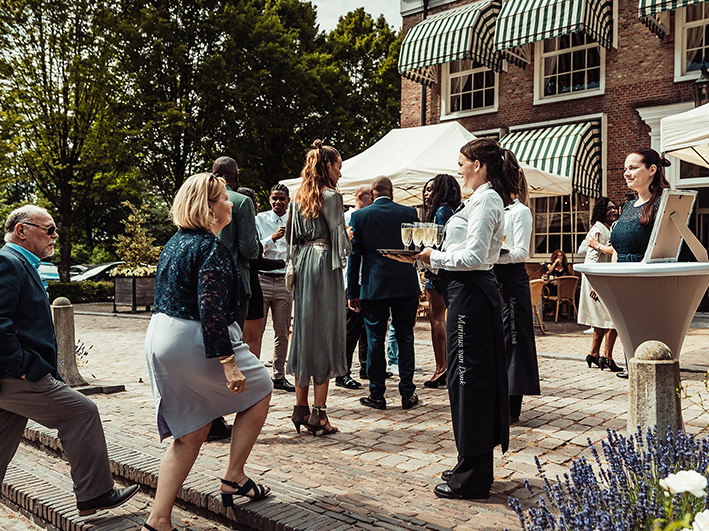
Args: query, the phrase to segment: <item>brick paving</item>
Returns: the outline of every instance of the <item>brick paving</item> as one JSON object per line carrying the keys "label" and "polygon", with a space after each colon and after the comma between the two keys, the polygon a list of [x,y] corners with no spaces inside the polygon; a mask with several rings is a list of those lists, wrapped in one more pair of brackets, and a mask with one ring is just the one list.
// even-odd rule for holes
{"label": "brick paving", "polygon": [[[389,410],[381,411],[364,408],[358,400],[367,393],[332,387],[328,404],[332,423],[342,430],[337,435],[314,437],[307,433],[297,434],[290,422],[294,394],[275,390],[268,418],[248,464],[247,473],[272,487],[274,494],[269,500],[239,507],[239,513],[227,514],[217,504],[218,479],[225,465],[229,445],[219,442],[206,444],[185,486],[185,499],[195,499],[195,512],[202,505],[214,514],[252,528],[285,529],[519,529],[519,521],[506,504],[508,495],[518,496],[528,505],[530,496],[523,486],[525,478],[539,488],[535,460],[538,456],[549,475],[562,474],[574,458],[588,454],[587,441],[597,442],[605,438],[605,428],[625,429],[627,405],[627,383],[607,371],[588,369],[584,361],[591,338],[573,323],[545,322],[548,334],[536,336],[543,395],[525,398],[521,421],[511,428],[510,449],[504,456],[496,451],[495,482],[491,499],[483,502],[439,500],[431,493],[440,473],[456,462],[446,391],[426,389],[421,384],[434,370],[428,323],[419,319],[416,329],[416,361],[425,368],[415,376],[421,404],[410,411],[401,410],[395,379],[387,393]],[[100,313],[106,307],[85,306],[76,316],[76,340],[93,345],[82,373],[107,382],[125,384],[126,392],[93,396],[101,411],[111,456],[117,472],[125,477],[138,477],[150,485],[167,442],[159,443],[155,427],[153,406],[143,356],[143,341],[148,322],[145,315],[119,317]],[[703,395],[702,372],[709,364],[709,330],[704,319],[698,319],[684,343],[682,358],[683,381],[695,398]],[[685,401],[683,408],[687,431],[699,434],[709,423],[709,415],[699,406]],[[49,447],[57,445],[51,431],[32,426],[28,436]],[[138,522],[149,510],[150,498],[142,494],[140,504],[128,509]],[[272,338],[267,329],[262,359],[270,359]],[[21,458],[10,467],[20,478],[27,468]],[[212,529],[213,522],[203,521],[190,524],[190,529]],[[95,519],[95,529],[106,529],[111,516]],[[618,342],[614,356],[622,363],[622,348]],[[67,490],[70,486],[69,476],[64,476]]]}

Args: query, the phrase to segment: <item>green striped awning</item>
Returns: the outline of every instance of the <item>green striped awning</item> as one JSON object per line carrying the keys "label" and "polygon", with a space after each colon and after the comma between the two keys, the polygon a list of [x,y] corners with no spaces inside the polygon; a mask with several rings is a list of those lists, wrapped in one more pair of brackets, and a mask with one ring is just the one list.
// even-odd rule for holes
{"label": "green striped awning", "polygon": [[404,38],[399,59],[399,70],[402,76],[420,83],[430,85],[436,82],[436,66],[445,63],[461,59],[472,59],[497,72],[501,71],[502,59],[495,51],[493,45],[496,18],[500,10],[500,0],[484,0],[438,13],[424,20],[409,30]]}
{"label": "green striped awning", "polygon": [[639,17],[643,22],[649,28],[661,38],[670,31],[669,24],[669,12],[681,8],[705,2],[706,0],[639,0]]}
{"label": "green striped awning", "polygon": [[592,197],[599,197],[601,193],[602,164],[600,123],[591,121],[511,132],[500,140],[501,145],[515,153],[519,160],[544,171],[572,178],[573,191]]}
{"label": "green striped awning", "polygon": [[501,52],[526,44],[578,32],[583,32],[606,48],[611,48],[613,36],[612,25],[612,0],[506,0],[499,14],[495,36],[495,49]]}

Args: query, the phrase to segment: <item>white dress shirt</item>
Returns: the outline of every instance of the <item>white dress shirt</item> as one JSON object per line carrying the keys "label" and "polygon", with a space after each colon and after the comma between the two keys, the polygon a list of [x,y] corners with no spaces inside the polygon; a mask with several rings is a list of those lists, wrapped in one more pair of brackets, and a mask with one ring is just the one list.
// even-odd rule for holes
{"label": "white dress shirt", "polygon": [[505,241],[502,247],[510,252],[501,254],[497,263],[501,264],[522,263],[526,261],[529,255],[529,250],[531,241],[532,227],[532,214],[530,209],[519,201],[519,199],[515,199],[513,203],[505,208],[504,216],[505,224]]}
{"label": "white dress shirt", "polygon": [[484,183],[463,203],[464,207],[452,215],[446,225],[443,251],[432,250],[430,258],[432,268],[453,271],[490,270],[497,261],[500,254],[504,232],[504,207],[502,199],[489,183]]}
{"label": "white dress shirt", "polygon": [[[287,216],[287,212],[282,216],[278,216],[272,210],[260,213],[256,217],[256,226],[259,239],[264,248],[263,257],[276,260],[287,260],[288,254],[288,244],[285,236],[279,239],[274,242],[271,237],[278,229],[286,224]],[[280,274],[285,274],[285,268],[269,271],[267,273]]]}

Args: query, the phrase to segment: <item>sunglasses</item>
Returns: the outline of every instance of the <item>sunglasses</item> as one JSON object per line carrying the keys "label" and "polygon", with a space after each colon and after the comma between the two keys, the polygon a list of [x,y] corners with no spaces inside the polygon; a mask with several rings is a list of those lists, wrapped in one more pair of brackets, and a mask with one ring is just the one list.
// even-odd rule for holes
{"label": "sunglasses", "polygon": [[57,227],[53,225],[48,226],[44,226],[29,222],[20,222],[25,225],[29,225],[40,228],[45,230],[47,235],[50,236],[56,233],[57,231]]}

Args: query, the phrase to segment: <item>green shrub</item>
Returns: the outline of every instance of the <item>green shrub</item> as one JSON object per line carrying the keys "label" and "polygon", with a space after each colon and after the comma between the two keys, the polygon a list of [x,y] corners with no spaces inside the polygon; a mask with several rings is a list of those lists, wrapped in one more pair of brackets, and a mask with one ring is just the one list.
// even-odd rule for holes
{"label": "green shrub", "polygon": [[72,304],[92,302],[104,302],[113,300],[114,290],[114,286],[113,282],[107,281],[85,281],[81,282],[48,282],[49,301],[53,301],[59,297],[66,297]]}

